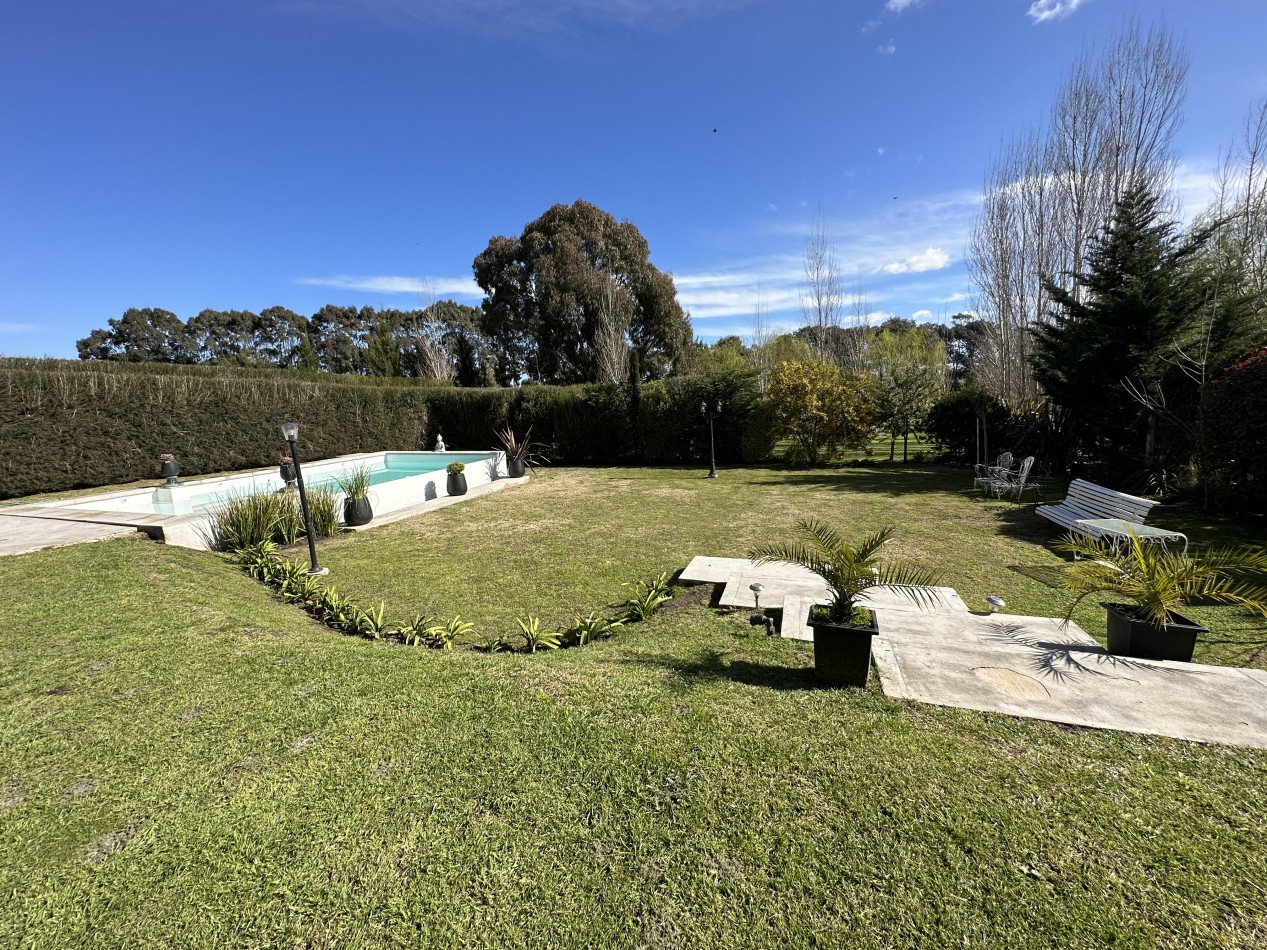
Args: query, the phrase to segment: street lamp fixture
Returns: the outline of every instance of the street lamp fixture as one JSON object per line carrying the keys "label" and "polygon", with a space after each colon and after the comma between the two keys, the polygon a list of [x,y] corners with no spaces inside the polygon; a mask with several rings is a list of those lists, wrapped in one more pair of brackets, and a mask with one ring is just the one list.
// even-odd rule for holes
{"label": "street lamp fixture", "polygon": [[718,478],[715,460],[714,429],[714,420],[720,415],[722,408],[722,402],[717,400],[714,407],[710,407],[707,401],[701,401],[701,413],[708,418],[710,437],[710,469],[707,478]]}
{"label": "street lamp fixture", "polygon": [[288,443],[293,462],[310,557],[310,575],[323,576],[329,574],[329,569],[318,565],[313,527],[301,469],[297,443],[299,436],[299,424],[295,422],[282,422],[281,429],[283,437]]}

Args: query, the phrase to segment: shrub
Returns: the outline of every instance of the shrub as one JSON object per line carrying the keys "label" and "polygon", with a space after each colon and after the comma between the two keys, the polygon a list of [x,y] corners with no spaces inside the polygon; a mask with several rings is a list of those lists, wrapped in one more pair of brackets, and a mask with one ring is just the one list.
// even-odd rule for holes
{"label": "shrub", "polygon": [[339,520],[335,493],[326,488],[320,487],[307,489],[307,495],[314,536],[318,538],[331,537],[339,531]]}
{"label": "shrub", "polygon": [[844,377],[838,367],[818,362],[781,362],[770,375],[768,393],[777,433],[793,442],[786,455],[793,464],[815,465],[832,459],[842,447],[861,446],[867,439],[874,415],[874,407],[863,379]]}
{"label": "shrub", "polygon": [[1205,466],[1214,484],[1217,498],[1221,504],[1234,510],[1267,511],[1267,346],[1228,366],[1211,381],[1204,405],[1206,425]]}
{"label": "shrub", "polygon": [[[1010,415],[1001,401],[991,393],[975,387],[966,387],[945,394],[934,403],[926,416],[926,433],[941,449],[947,459],[964,464],[986,459],[986,454],[996,456],[1004,450],[1014,448],[1007,442],[1010,435]],[[984,433],[979,425],[984,422]],[[993,464],[992,456],[988,461]]]}

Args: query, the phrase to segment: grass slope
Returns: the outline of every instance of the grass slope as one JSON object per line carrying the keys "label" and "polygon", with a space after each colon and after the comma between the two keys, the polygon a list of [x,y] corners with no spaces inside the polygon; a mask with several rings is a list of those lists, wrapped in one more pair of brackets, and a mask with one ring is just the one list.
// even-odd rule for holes
{"label": "grass slope", "polygon": [[[810,689],[806,647],[757,635],[743,620],[691,602],[593,647],[540,656],[431,652],[346,639],[317,626],[215,557],[128,540],[0,559],[0,584],[10,594],[0,656],[0,946],[752,946],[1267,946],[1266,755],[928,707],[867,692]],[[902,483],[878,472],[849,473],[855,501],[810,477],[753,471],[701,485],[694,473],[554,472],[530,485],[330,546],[336,577],[363,592],[448,600],[489,627],[499,622],[501,597],[551,617],[620,596],[619,581],[681,565],[679,548],[752,538],[804,512],[841,516],[855,502],[860,531],[900,511]],[[1053,595],[1028,575],[982,565],[966,511],[993,521],[994,507],[938,492],[934,470],[906,508],[926,510],[929,524],[949,513],[960,543],[912,528],[903,543],[909,555],[961,553],[955,569],[982,587],[1005,580],[1016,600],[1045,606]],[[1050,566],[1045,550],[1003,533],[987,549],[1006,564]],[[423,553],[438,545],[465,554],[461,571]],[[393,564],[380,578],[363,548]],[[664,491],[694,492],[689,504],[672,504]],[[524,524],[539,545],[520,552]],[[658,497],[677,518],[662,525]]]}

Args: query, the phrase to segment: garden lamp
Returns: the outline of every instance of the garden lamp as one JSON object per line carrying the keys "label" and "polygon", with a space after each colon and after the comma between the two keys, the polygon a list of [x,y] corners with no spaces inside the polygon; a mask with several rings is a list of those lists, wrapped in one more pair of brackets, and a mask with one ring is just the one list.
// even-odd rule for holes
{"label": "garden lamp", "polygon": [[721,400],[716,400],[715,408],[710,408],[707,401],[701,401],[701,413],[708,418],[710,437],[710,468],[707,478],[718,478],[715,461],[714,434],[714,419],[721,414],[722,406]]}
{"label": "garden lamp", "polygon": [[310,575],[323,576],[329,574],[329,569],[318,566],[313,527],[301,469],[297,443],[299,436],[299,424],[295,422],[282,422],[281,429],[283,437],[288,443],[293,462],[310,557]]}

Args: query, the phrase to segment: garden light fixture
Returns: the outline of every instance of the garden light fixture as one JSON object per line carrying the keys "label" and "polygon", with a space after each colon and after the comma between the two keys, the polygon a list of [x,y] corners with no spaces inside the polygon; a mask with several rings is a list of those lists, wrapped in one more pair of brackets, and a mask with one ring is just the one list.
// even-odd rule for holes
{"label": "garden light fixture", "polygon": [[749,589],[752,591],[754,598],[754,609],[760,609],[759,599],[761,594],[764,589],[764,585],[758,582],[757,582],[750,585]]}
{"label": "garden light fixture", "polygon": [[299,424],[295,422],[282,422],[281,427],[282,435],[289,445],[289,455],[293,463],[310,557],[310,575],[323,576],[329,573],[328,568],[319,567],[316,554],[315,539],[310,512],[300,465],[300,461],[297,445],[299,434]]}
{"label": "garden light fixture", "polygon": [[989,595],[987,598],[987,602],[989,606],[990,613],[994,613],[1007,606],[1003,598],[997,595]]}
{"label": "garden light fixture", "polygon": [[715,461],[714,432],[714,419],[719,416],[722,409],[722,401],[716,400],[715,408],[710,408],[707,401],[701,401],[701,413],[708,418],[710,438],[710,469],[707,475],[708,478],[718,478]]}

